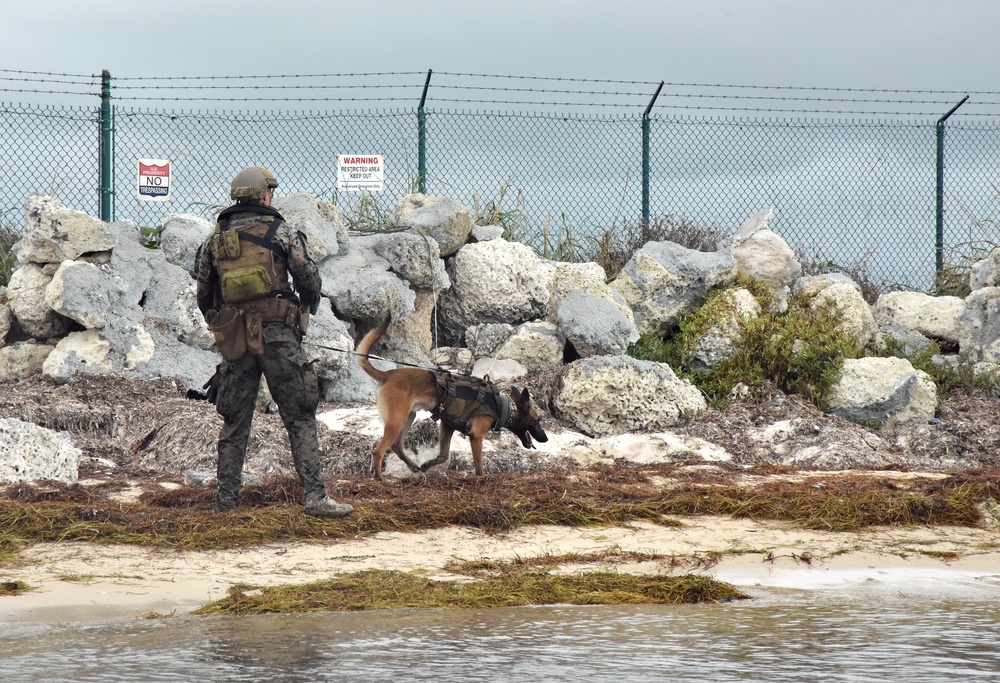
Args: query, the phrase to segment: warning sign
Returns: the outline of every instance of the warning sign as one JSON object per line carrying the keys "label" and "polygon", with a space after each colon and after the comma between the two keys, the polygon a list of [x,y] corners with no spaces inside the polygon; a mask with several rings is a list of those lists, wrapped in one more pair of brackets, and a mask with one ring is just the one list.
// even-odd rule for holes
{"label": "warning sign", "polygon": [[137,164],[137,199],[145,201],[169,201],[172,170],[172,164],[170,160],[147,159],[138,159]]}
{"label": "warning sign", "polygon": [[385,189],[385,176],[383,155],[342,155],[338,156],[337,169],[337,188],[341,191],[363,191],[380,192]]}

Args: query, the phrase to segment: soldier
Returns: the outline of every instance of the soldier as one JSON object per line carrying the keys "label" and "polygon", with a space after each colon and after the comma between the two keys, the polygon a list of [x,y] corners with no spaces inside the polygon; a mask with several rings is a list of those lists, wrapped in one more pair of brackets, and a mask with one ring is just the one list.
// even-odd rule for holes
{"label": "soldier", "polygon": [[198,249],[193,273],[197,281],[197,301],[224,358],[208,391],[224,421],[218,441],[216,512],[234,510],[242,483],[242,468],[262,373],[265,378],[289,437],[293,459],[304,490],[304,512],[319,517],[342,517],[352,512],[352,506],[330,500],[322,480],[315,412],[319,401],[318,379],[300,344],[311,312],[316,313],[321,295],[321,279],[316,266],[307,253],[305,235],[291,228],[270,205],[277,179],[265,168],[253,166],[241,170],[231,183],[231,196],[237,203],[221,212],[214,232]]}

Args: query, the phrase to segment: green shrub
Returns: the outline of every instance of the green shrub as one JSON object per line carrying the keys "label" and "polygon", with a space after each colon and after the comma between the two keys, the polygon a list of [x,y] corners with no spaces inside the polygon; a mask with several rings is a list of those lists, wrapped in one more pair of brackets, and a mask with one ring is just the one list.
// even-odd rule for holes
{"label": "green shrub", "polygon": [[[990,241],[982,240],[968,242],[952,246],[945,249],[942,270],[935,273],[933,293],[938,296],[955,296],[963,298],[971,294],[970,277],[972,266],[977,262],[987,257],[998,245]],[[993,230],[997,227],[994,223]]]}
{"label": "green shrub", "polygon": [[150,249],[156,249],[160,248],[162,234],[164,227],[163,225],[158,225],[154,227],[141,226],[139,229],[140,233],[140,240],[143,246]]}
{"label": "green shrub", "polygon": [[718,302],[726,289],[718,289],[709,294],[704,305],[682,319],[673,333],[662,339],[643,336],[629,352],[633,357],[667,363],[703,391],[714,406],[721,407],[727,403],[733,387],[741,383],[757,394],[773,386],[787,393],[799,394],[820,406],[840,374],[844,359],[860,357],[864,352],[855,339],[839,330],[840,312],[831,301],[811,309],[811,296],[797,295],[789,299],[787,312],[778,313],[765,284],[745,279],[727,287],[747,287],[762,306],[761,316],[740,320],[735,354],[707,372],[692,372],[688,365],[698,341],[718,316]]}
{"label": "green shrub", "polygon": [[16,256],[12,250],[15,243],[19,240],[21,236],[13,227],[5,221],[0,222],[0,286],[6,286],[9,282],[12,273],[15,268],[16,260]]}
{"label": "green shrub", "polygon": [[353,192],[336,192],[332,198],[332,203],[340,209],[347,229],[352,232],[363,233],[388,232],[394,229],[394,216],[392,212],[380,206],[376,196],[366,192],[357,193]]}

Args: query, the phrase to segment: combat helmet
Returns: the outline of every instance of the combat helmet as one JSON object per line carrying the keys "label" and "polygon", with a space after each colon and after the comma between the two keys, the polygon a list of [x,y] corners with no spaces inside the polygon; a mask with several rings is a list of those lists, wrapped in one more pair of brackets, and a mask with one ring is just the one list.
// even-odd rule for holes
{"label": "combat helmet", "polygon": [[278,182],[272,173],[265,168],[257,166],[251,166],[243,169],[235,176],[231,184],[231,198],[235,200],[253,199],[259,201],[263,201],[268,188],[273,189],[278,186]]}

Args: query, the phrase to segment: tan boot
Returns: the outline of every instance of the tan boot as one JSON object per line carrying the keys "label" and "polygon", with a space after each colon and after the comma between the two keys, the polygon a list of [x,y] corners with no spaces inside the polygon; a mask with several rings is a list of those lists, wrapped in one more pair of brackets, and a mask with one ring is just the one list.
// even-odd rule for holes
{"label": "tan boot", "polygon": [[323,492],[316,492],[305,495],[304,506],[304,512],[309,515],[324,518],[340,518],[348,515],[354,510],[351,505],[344,503],[337,503]]}

